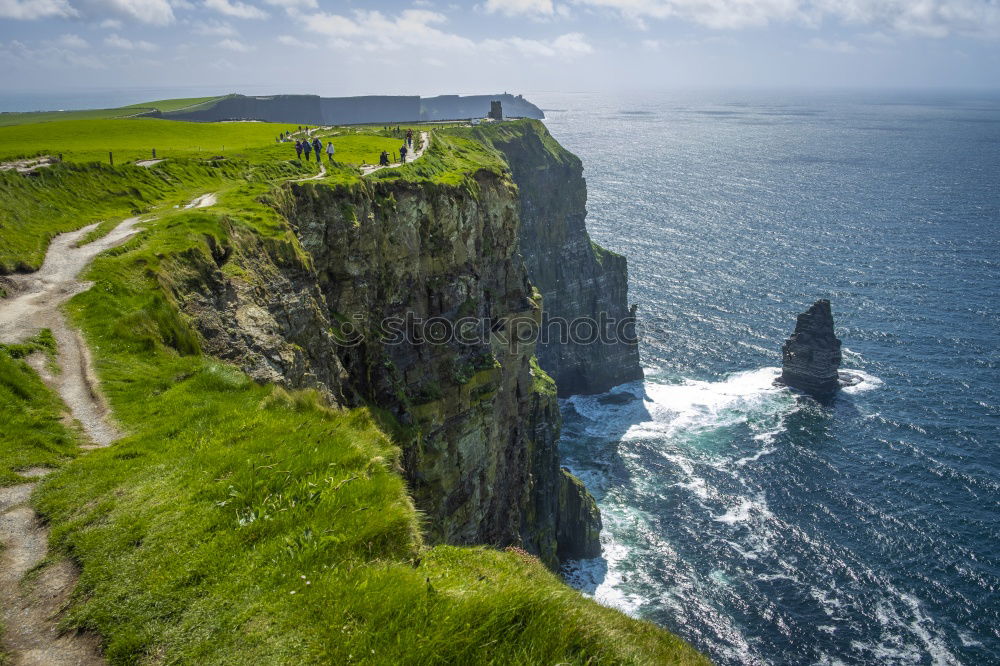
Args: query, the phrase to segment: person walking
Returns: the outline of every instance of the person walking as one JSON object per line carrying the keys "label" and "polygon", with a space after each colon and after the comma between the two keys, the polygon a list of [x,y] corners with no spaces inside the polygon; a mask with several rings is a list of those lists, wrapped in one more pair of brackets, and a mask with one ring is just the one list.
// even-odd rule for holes
{"label": "person walking", "polygon": [[333,159],[335,152],[335,148],[330,140],[327,145],[326,150],[328,161],[332,164],[334,160]]}
{"label": "person walking", "polygon": [[399,152],[402,164],[406,164],[407,147],[405,143],[400,147]]}
{"label": "person walking", "polygon": [[295,148],[298,160],[299,159],[301,159],[303,150],[301,142],[297,140],[295,144]]}
{"label": "person walking", "polygon": [[305,157],[305,161],[310,161],[310,158],[312,147],[308,140],[303,140],[301,144]]}
{"label": "person walking", "polygon": [[412,129],[408,129],[406,135],[406,139],[407,145],[408,147],[412,148],[412,146],[413,134]]}
{"label": "person walking", "polygon": [[316,162],[321,164],[322,160],[323,145],[321,140],[318,137],[314,139],[312,144],[315,155]]}

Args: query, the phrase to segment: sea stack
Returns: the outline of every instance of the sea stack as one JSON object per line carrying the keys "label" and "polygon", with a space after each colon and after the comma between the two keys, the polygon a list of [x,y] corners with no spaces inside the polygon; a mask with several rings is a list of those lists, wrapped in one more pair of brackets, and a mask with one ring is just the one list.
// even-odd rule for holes
{"label": "sea stack", "polygon": [[841,342],[835,335],[830,300],[822,299],[817,301],[805,312],[798,316],[795,330],[783,346],[782,373],[779,382],[820,399],[831,397],[839,388],[838,368],[841,362]]}

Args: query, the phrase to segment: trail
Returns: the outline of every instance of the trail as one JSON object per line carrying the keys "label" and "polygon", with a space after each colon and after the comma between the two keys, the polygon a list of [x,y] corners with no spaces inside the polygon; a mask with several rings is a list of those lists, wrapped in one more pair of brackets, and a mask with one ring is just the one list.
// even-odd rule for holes
{"label": "trail", "polygon": [[[408,164],[420,158],[429,146],[430,138],[429,132],[425,131],[421,131],[419,135],[419,146],[413,154],[411,159],[406,162]],[[387,166],[369,165],[365,165],[361,167],[362,176],[366,176],[379,170],[386,168],[393,168],[402,166],[401,162],[392,163]]]}
{"label": "trail", "polygon": [[0,171],[4,171],[15,170],[20,173],[27,174],[41,168],[52,166],[60,161],[57,157],[50,155],[45,155],[38,157],[11,161],[0,163]]}
{"label": "trail", "polygon": [[290,182],[304,182],[309,181],[318,180],[326,176],[327,172],[324,164],[321,160],[320,165],[320,170],[318,174],[312,176],[301,178],[291,180]]}
{"label": "trail", "polygon": [[[98,386],[89,350],[79,333],[68,324],[60,305],[92,285],[76,278],[97,254],[121,244],[139,232],[137,225],[145,220],[134,216],[123,221],[107,235],[79,247],[75,244],[98,225],[93,224],[53,238],[42,266],[36,273],[7,276],[11,297],[0,301],[0,343],[23,342],[45,327],[51,329],[56,340],[58,373],[51,372],[38,354],[28,360],[48,386],[56,390],[91,441],[83,449],[107,446],[122,435],[110,416]],[[28,503],[37,481],[0,489],[0,617],[3,623],[3,648],[11,654],[14,665],[81,665],[102,664],[98,637],[80,634],[59,635],[57,623],[76,582],[75,568],[65,558],[40,570],[29,582],[23,577],[43,560],[47,552],[48,530]],[[215,203],[214,193],[198,197],[185,207],[205,207]],[[22,476],[39,478],[50,471],[44,467],[19,471]]]}

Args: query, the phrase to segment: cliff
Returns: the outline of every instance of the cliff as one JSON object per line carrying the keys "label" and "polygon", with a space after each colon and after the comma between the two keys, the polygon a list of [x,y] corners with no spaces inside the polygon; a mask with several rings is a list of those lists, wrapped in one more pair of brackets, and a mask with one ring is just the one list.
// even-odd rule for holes
{"label": "cliff", "polygon": [[546,336],[538,347],[539,364],[556,379],[560,396],[603,392],[619,384],[643,378],[634,326],[634,309],[629,307],[627,259],[592,242],[585,226],[587,192],[580,159],[559,145],[541,123],[525,121],[481,127],[470,131],[471,135],[501,151],[509,165],[520,192],[520,246],[530,279],[542,294],[544,306],[542,329]]}
{"label": "cliff", "polygon": [[[172,271],[171,293],[202,336],[206,351],[237,364],[257,380],[319,390],[329,401],[346,406],[373,404],[389,411],[402,425],[403,469],[416,505],[426,516],[426,532],[432,543],[520,545],[554,568],[561,558],[597,555],[600,514],[583,485],[559,467],[558,444],[560,421],[555,384],[535,362],[536,342],[514,338],[519,327],[537,327],[543,312],[543,297],[532,284],[523,259],[519,191],[503,161],[479,148],[491,161],[453,185],[431,180],[382,179],[345,184],[288,184],[269,199],[295,237],[269,240],[231,230],[226,247],[211,241],[211,258],[189,256]],[[458,337],[460,321],[487,322],[466,337]],[[439,159],[446,161],[453,146],[442,136],[436,142]],[[236,257],[241,270],[226,269]]]}
{"label": "cliff", "polygon": [[[96,234],[116,226],[121,208],[145,213],[134,237],[97,257],[81,277],[94,285],[66,302],[65,314],[87,344],[121,440],[78,457],[66,450],[59,401],[24,384],[32,369],[0,345],[0,372],[17,394],[14,428],[0,428],[0,448],[30,455],[0,461],[0,471],[42,464],[56,468],[38,487],[30,502],[52,532],[46,561],[80,574],[64,583],[59,627],[98,639],[108,662],[233,663],[656,663],[701,664],[707,661],[670,633],[587,599],[550,571],[560,559],[596,555],[601,516],[581,482],[558,466],[559,415],[555,382],[538,366],[533,339],[510,337],[539,320],[544,303],[525,266],[520,225],[521,193],[504,156],[447,128],[435,128],[431,148],[416,162],[363,177],[347,165],[330,165],[318,180],[312,163],[276,160],[269,145],[223,161],[178,157],[150,167],[57,164],[24,189],[26,226],[0,225],[0,241],[44,249],[50,235],[105,217]],[[488,322],[479,337],[438,335],[462,321]],[[52,202],[71,202],[76,221],[51,219]],[[208,192],[219,196],[204,209],[177,206]],[[146,178],[170,182],[168,191],[135,190]],[[27,439],[16,426],[27,419],[41,423]],[[411,317],[402,328],[385,323],[400,312]]]}
{"label": "cliff", "polygon": [[507,117],[544,118],[544,113],[536,106],[521,96],[504,93],[495,95],[447,95],[432,97],[378,95],[347,97],[321,97],[317,95],[282,95],[262,96],[228,95],[217,100],[190,108],[150,114],[173,120],[208,122],[226,120],[254,120],[297,124],[324,125],[434,121],[485,117],[493,100],[501,100]]}
{"label": "cliff", "polygon": [[822,299],[817,301],[805,312],[798,315],[795,330],[784,344],[782,350],[783,355],[782,372],[779,382],[821,399],[831,397],[840,388],[838,371],[841,360],[841,342],[835,335],[830,300]]}

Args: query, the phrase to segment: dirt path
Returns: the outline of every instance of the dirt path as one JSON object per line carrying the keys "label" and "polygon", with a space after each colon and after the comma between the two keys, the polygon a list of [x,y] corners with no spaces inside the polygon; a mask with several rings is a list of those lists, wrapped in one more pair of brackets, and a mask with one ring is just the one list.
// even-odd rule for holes
{"label": "dirt path", "polygon": [[327,172],[324,163],[320,162],[320,170],[318,174],[312,176],[296,179],[291,180],[290,182],[304,182],[309,181],[318,180],[326,176]]}
{"label": "dirt path", "polygon": [[[103,664],[98,636],[83,634],[60,634],[57,628],[58,617],[67,605],[77,577],[75,566],[65,558],[43,568],[28,580],[24,580],[25,575],[41,563],[47,553],[48,531],[27,502],[36,483],[27,483],[0,489],[0,540],[4,547],[0,557],[0,617],[4,627],[3,647],[12,657],[11,666],[87,666]],[[20,472],[26,476],[41,476],[49,470],[35,469]]]}
{"label": "dirt path", "polygon": [[[430,140],[429,132],[425,131],[421,131],[419,135],[419,146],[406,163],[410,163],[421,157],[429,146]],[[402,166],[401,162],[392,163],[387,166],[365,165],[361,167],[362,176],[366,176],[376,171],[386,168],[392,168]]]}
{"label": "dirt path", "polygon": [[[101,252],[123,243],[138,232],[137,224],[146,220],[135,217],[126,219],[105,236],[77,248],[76,243],[98,225],[93,224],[73,232],[57,235],[51,242],[42,266],[36,273],[8,276],[12,296],[0,302],[0,343],[22,342],[44,328],[51,329],[57,342],[59,373],[52,373],[38,354],[28,360],[47,384],[57,391],[92,443],[83,448],[105,447],[121,436],[100,393],[89,350],[79,333],[70,326],[60,308],[68,299],[92,286],[76,279],[91,260]],[[0,489],[0,617],[3,623],[3,647],[11,654],[14,665],[102,665],[97,637],[79,634],[58,635],[57,623],[75,584],[77,572],[66,558],[45,567],[28,581],[23,577],[41,562],[47,553],[48,530],[30,506],[29,499],[37,481]],[[187,208],[211,206],[215,201],[214,193],[196,198]],[[19,471],[23,476],[39,478],[49,471],[41,467]]]}
{"label": "dirt path", "polygon": [[59,162],[57,157],[49,155],[45,155],[39,157],[12,161],[0,163],[0,171],[15,170],[23,174],[29,173],[40,168],[48,167]]}

